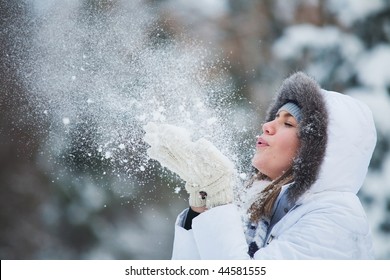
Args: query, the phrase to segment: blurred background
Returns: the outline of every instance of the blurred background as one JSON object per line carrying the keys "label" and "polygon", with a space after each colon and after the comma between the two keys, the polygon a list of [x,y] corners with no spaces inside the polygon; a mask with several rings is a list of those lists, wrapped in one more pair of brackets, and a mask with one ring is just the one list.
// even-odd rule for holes
{"label": "blurred background", "polygon": [[390,127],[388,115],[390,111],[390,0],[258,0],[254,1],[212,0],[185,1],[181,0],[127,0],[0,0],[0,259],[170,259],[173,239],[173,229],[176,216],[188,204],[182,181],[146,157],[142,126],[151,120],[186,126],[198,137],[207,137],[238,164],[242,181],[250,175],[250,159],[265,110],[282,80],[294,71],[302,70],[316,78],[323,88],[348,94],[365,102],[373,111],[378,133],[378,141],[365,183],[359,194],[371,225],[377,259],[390,259]]}

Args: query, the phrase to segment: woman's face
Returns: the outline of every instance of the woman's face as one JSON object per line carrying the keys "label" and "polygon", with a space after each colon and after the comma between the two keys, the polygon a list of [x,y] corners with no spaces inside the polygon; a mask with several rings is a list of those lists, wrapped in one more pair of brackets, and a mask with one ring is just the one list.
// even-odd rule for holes
{"label": "woman's face", "polygon": [[280,176],[292,166],[293,160],[297,153],[299,146],[299,140],[297,135],[298,129],[298,124],[295,118],[290,114],[287,111],[281,110],[276,116],[274,120],[266,123],[262,126],[263,134],[257,139],[256,152],[252,160],[252,165],[262,173],[268,176],[272,180],[273,180]]}

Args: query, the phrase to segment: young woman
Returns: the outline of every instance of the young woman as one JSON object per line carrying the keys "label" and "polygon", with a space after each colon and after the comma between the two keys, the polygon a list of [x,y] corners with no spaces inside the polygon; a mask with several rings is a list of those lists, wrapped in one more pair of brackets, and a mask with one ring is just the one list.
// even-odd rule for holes
{"label": "young woman", "polygon": [[[301,71],[285,79],[267,113],[266,122],[262,127],[262,133],[257,142],[252,164],[258,171],[247,188],[234,199],[235,170],[232,163],[204,138],[193,143],[185,130],[169,125],[148,124],[145,128],[145,141],[152,146],[148,150],[149,156],[179,175],[186,183],[190,207],[179,214],[176,224],[172,259],[369,259],[374,258],[369,226],[362,206],[356,194],[363,183],[376,142],[376,132],[371,113],[367,106],[350,97],[321,89],[315,81]],[[239,205],[233,201],[245,201]]]}

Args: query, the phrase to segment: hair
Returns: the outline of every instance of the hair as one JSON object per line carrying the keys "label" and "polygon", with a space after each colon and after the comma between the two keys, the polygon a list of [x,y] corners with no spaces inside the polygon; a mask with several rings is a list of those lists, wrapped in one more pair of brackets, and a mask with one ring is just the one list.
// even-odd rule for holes
{"label": "hair", "polygon": [[[250,215],[250,220],[255,222],[262,218],[271,218],[273,207],[281,191],[282,186],[293,182],[294,178],[293,169],[291,168],[285,172],[279,177],[273,181],[267,186],[262,190],[258,198],[252,204],[248,210],[248,212]],[[252,185],[254,181],[268,179],[268,177],[261,173],[257,173],[259,174],[254,175],[251,181],[251,183],[248,187]]]}

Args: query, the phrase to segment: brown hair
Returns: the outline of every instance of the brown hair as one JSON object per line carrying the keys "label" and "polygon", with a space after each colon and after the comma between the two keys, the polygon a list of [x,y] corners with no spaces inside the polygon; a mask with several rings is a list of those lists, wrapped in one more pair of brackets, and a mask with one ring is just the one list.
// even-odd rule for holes
{"label": "brown hair", "polygon": [[[251,221],[257,221],[261,218],[271,218],[273,207],[278,196],[279,196],[282,186],[289,183],[293,182],[294,180],[293,170],[291,168],[279,177],[273,181],[266,187],[262,190],[259,196],[254,203],[253,202],[248,211]],[[255,174],[251,181],[252,183],[257,180],[262,180],[267,179],[267,176],[261,173]]]}

